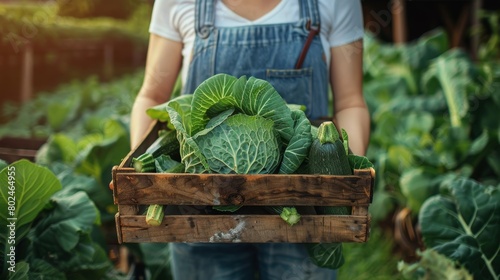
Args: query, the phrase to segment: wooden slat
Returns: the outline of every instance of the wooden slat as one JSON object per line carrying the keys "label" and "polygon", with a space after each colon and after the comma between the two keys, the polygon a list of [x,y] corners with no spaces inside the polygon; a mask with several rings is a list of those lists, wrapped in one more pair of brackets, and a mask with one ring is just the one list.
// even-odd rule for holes
{"label": "wooden slat", "polygon": [[124,215],[134,215],[138,214],[139,210],[139,205],[118,205],[118,209],[119,213],[123,214]]}
{"label": "wooden slat", "polygon": [[365,216],[369,214],[368,209],[368,207],[364,207],[354,206],[352,208],[352,215],[363,216]]}
{"label": "wooden slat", "polygon": [[370,217],[366,216],[303,215],[299,223],[293,226],[288,226],[278,215],[189,215],[167,215],[160,226],[148,226],[145,222],[145,216],[134,216],[120,215],[119,220],[121,224],[123,242],[131,243],[152,242],[212,242],[216,243],[247,242],[259,243],[264,242],[311,243],[323,242],[327,243],[338,242],[366,242]]}
{"label": "wooden slat", "polygon": [[[119,168],[115,165],[112,170],[112,179],[113,193],[114,203],[119,205],[118,206],[118,211],[123,215],[134,215],[138,214],[139,209],[139,205],[133,205],[119,204],[117,201],[117,175],[119,172]],[[126,169],[124,170],[128,170],[130,169]]]}
{"label": "wooden slat", "polygon": [[115,214],[115,220],[117,235],[117,241],[120,245],[121,244],[123,243],[122,232],[120,217],[120,213],[119,212]]}
{"label": "wooden slat", "polygon": [[[370,197],[370,203],[372,203],[373,199],[373,190],[375,182],[375,179],[376,173],[374,168],[368,168],[366,169],[354,169],[353,174],[355,175],[353,176],[358,176],[365,177],[367,181],[364,183],[367,183],[370,187],[366,189],[369,193],[366,194]],[[367,179],[370,178],[369,180]]]}
{"label": "wooden slat", "polygon": [[335,205],[342,206],[359,206],[368,205],[371,200],[371,175],[363,176],[295,175],[264,175],[210,174],[168,174],[115,172],[115,203],[120,204],[143,204],[190,205],[298,205],[321,206]]}

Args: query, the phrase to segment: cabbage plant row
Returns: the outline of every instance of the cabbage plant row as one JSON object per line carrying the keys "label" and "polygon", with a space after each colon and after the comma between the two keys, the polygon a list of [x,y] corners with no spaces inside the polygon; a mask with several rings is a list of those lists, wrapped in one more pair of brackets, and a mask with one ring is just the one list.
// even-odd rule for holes
{"label": "cabbage plant row", "polygon": [[[365,42],[364,88],[372,119],[372,135],[368,156],[376,165],[377,179],[372,210],[374,219],[378,221],[403,208],[410,211],[424,246],[416,246],[420,250],[433,251],[438,254],[417,252],[421,262],[414,264],[401,264],[400,269],[408,279],[472,279],[498,279],[500,275],[500,165],[500,124],[497,119],[500,106],[500,56],[498,40],[500,35],[498,25],[492,24],[493,33],[481,47],[477,59],[473,59],[465,50],[458,48],[450,49],[445,32],[438,28],[415,41],[403,46],[388,45],[367,35]],[[454,265],[447,266],[462,276],[449,272],[450,278],[438,278],[446,265],[447,259]]]}

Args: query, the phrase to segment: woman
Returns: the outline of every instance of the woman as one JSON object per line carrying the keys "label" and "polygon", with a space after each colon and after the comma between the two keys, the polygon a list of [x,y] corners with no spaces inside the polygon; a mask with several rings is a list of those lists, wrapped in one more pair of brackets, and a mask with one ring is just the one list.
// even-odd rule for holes
{"label": "woman", "polygon": [[[151,33],[144,81],[133,107],[131,129],[131,146],[136,147],[152,120],[145,114],[146,108],[168,101],[177,78],[181,73],[184,93],[192,93],[201,82],[217,73],[225,73],[238,77],[244,75],[268,80],[287,102],[306,105],[308,117],[312,120],[328,115],[328,106],[334,106],[334,119],[338,128],[343,128],[348,132],[352,152],[361,155],[365,154],[369,136],[369,114],[362,92],[362,41],[363,31],[361,5],[359,0],[198,0],[156,0],[150,28]],[[336,279],[335,271],[314,266],[310,261],[304,247],[298,244],[182,244],[174,243],[172,247],[172,268],[175,279],[255,279],[255,275],[259,275],[260,279]],[[333,104],[328,104],[328,93],[329,85],[334,93]]]}

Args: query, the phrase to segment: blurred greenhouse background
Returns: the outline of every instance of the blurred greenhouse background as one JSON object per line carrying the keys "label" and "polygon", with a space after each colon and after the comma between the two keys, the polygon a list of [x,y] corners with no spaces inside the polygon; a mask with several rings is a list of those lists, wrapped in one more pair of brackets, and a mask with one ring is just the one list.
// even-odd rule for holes
{"label": "blurred greenhouse background", "polygon": [[[426,1],[408,0],[362,0],[365,25],[364,56],[364,89],[372,120],[372,135],[367,157],[375,164],[377,174],[373,202],[370,209],[372,227],[369,242],[344,244],[346,263],[339,271],[339,279],[500,279],[500,2],[496,0]],[[110,189],[111,171],[129,152],[129,116],[133,102],[142,82],[148,43],[148,29],[154,0],[60,0],[0,1],[0,164],[1,200],[6,198],[7,165],[17,162],[20,175],[37,181],[17,192],[33,191],[22,207],[37,214],[18,220],[16,258],[18,272],[13,279],[37,279],[42,276],[59,279],[171,279],[167,261],[169,254],[165,244],[118,244],[114,216],[117,211]],[[0,209],[1,267],[0,278],[7,279],[7,238],[5,209]]]}

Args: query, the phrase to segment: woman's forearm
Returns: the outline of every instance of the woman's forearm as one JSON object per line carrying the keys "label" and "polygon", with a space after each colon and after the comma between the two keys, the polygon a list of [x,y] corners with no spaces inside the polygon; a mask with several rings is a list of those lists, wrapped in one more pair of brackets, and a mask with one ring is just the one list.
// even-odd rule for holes
{"label": "woman's forearm", "polygon": [[335,114],[335,120],[336,124],[339,129],[345,129],[348,134],[349,138],[349,145],[353,153],[357,155],[365,155],[368,146],[370,134],[370,115],[368,110],[366,106],[364,107],[351,107],[344,109],[340,111]]}
{"label": "woman's forearm", "polygon": [[154,106],[165,102],[169,100],[180,70],[182,57],[181,53],[182,49],[182,43],[174,41],[152,34],[150,37],[145,73],[143,84],[134,102],[131,114],[130,131],[130,140],[131,148],[136,148],[144,137],[153,120],[146,114],[146,110]]}
{"label": "woman's forearm", "polygon": [[370,134],[370,115],[363,94],[363,77],[362,73],[363,61],[363,41],[359,40],[342,46],[331,48],[330,80],[332,87],[332,91],[334,94],[334,110],[335,114],[334,119],[338,129],[345,129],[349,136],[349,142],[352,152],[358,155],[365,155],[368,145]]}
{"label": "woman's forearm", "polygon": [[143,138],[146,134],[148,129],[153,121],[146,113],[146,110],[158,104],[155,100],[139,95],[136,100],[133,106],[131,114],[130,129],[130,134],[131,148],[136,148],[140,143]]}

